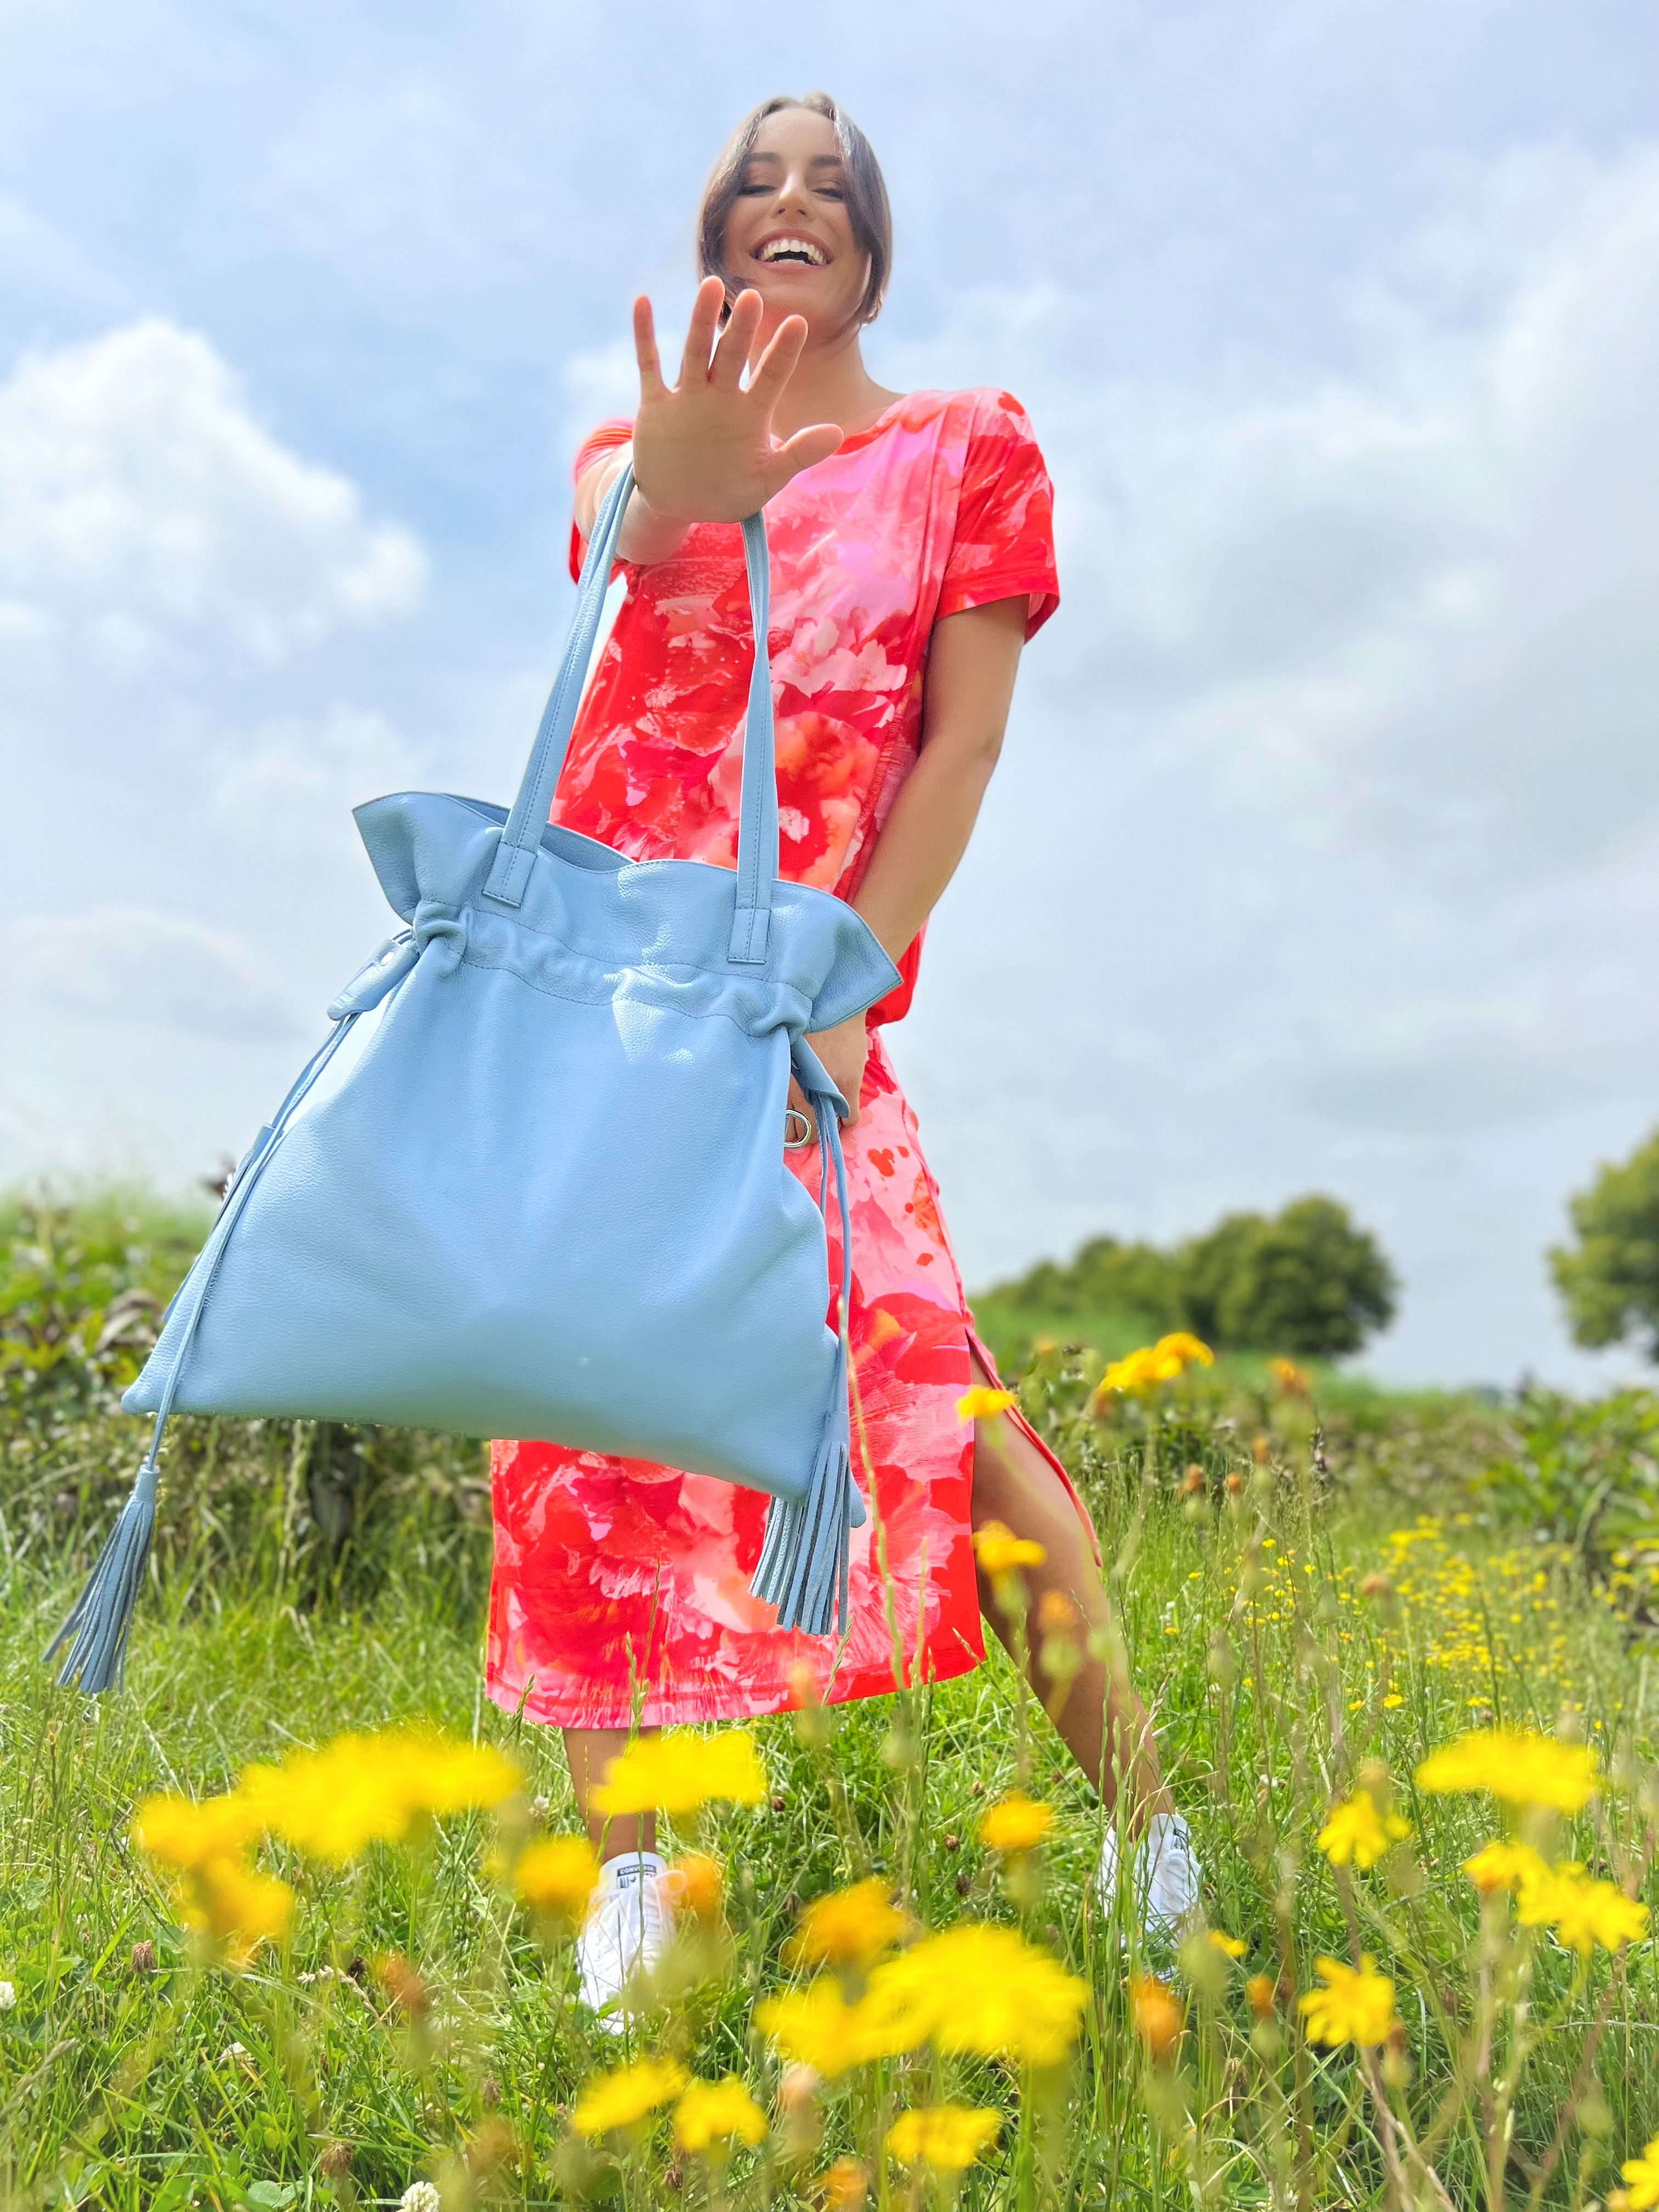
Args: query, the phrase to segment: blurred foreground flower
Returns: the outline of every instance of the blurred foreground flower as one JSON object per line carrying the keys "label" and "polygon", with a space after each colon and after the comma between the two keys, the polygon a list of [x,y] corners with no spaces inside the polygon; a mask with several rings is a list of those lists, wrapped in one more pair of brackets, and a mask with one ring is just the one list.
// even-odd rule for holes
{"label": "blurred foreground flower", "polygon": [[170,1887],[183,1923],[221,1948],[226,1963],[237,1972],[245,1969],[262,1942],[280,1940],[289,1927],[295,1895],[285,1882],[253,1869],[247,1850],[259,1833],[258,1824],[234,1793],[198,1803],[173,1795],[155,1796],[141,1802],[133,1821],[133,1841],[149,1857],[170,1871]]}
{"label": "blurred foreground flower", "polygon": [[646,2057],[588,2080],[571,2116],[571,2124],[577,2132],[590,2138],[632,2124],[678,2098],[691,2080],[685,2069],[676,2061]]}
{"label": "blurred foreground flower", "polygon": [[1297,2001],[1310,2040],[1334,2047],[1351,2041],[1362,2047],[1374,2047],[1386,2042],[1395,2018],[1395,1985],[1391,1979],[1376,1972],[1370,1954],[1365,1954],[1358,1970],[1323,1955],[1316,1959],[1316,1969],[1327,1987],[1302,1995]]}
{"label": "blurred foreground flower", "polygon": [[1131,2019],[1136,2035],[1157,2065],[1168,2064],[1178,2045],[1185,2024],[1185,2009],[1167,1984],[1151,1974],[1136,1974],[1130,1978]]}
{"label": "blurred foreground flower", "polygon": [[892,1885],[878,1875],[814,1901],[805,1909],[799,1929],[784,1946],[783,1957],[789,1964],[867,1965],[898,1943],[909,1930],[909,1922],[894,1905]]}
{"label": "blurred foreground flower", "polygon": [[869,2013],[878,2039],[890,2039],[897,2050],[912,2049],[928,2040],[938,2051],[1010,2059],[1042,2069],[1060,2063],[1078,2033],[1090,1987],[1010,1929],[967,1923],[926,1939],[876,1971],[860,2009]]}
{"label": "blurred foreground flower", "polygon": [[1017,1403],[1017,1394],[1009,1390],[974,1385],[957,1400],[956,1411],[958,1421],[969,1421],[998,1415]]}
{"label": "blurred foreground flower", "polygon": [[580,1923],[600,1872],[596,1853],[586,1836],[565,1835],[533,1842],[521,1853],[513,1871],[514,1886],[519,1898],[538,1912],[560,1919],[573,1926]]}
{"label": "blurred foreground flower", "polygon": [[668,1887],[677,1911],[687,1912],[699,1921],[714,1922],[720,1912],[725,1890],[725,1875],[720,1861],[705,1853],[694,1852],[681,1856],[669,1868],[667,1876]]}
{"label": "blurred foreground flower", "polygon": [[977,1830],[978,1840],[988,1849],[1012,1853],[1028,1851],[1041,1844],[1053,1831],[1055,1817],[1052,1807],[1015,1790],[988,1808],[980,1820]]}
{"label": "blurred foreground flower", "polygon": [[1656,2136],[1647,2145],[1641,2156],[1624,2162],[1620,2169],[1621,2178],[1627,2185],[1626,2200],[1631,2212],[1654,2212],[1654,2208],[1659,2207],[1659,2136]]}
{"label": "blurred foreground flower", "polygon": [[859,2065],[897,2054],[911,2046],[898,2040],[890,2024],[873,2018],[864,2002],[849,2005],[838,1979],[828,1975],[799,1990],[783,1992],[756,2006],[755,2024],[783,2057],[811,2069],[817,2075],[830,2081]]}
{"label": "blurred foreground flower", "polygon": [[421,1730],[394,1729],[368,1735],[343,1735],[319,1749],[293,1752],[279,1766],[251,1765],[234,1794],[262,1827],[310,1856],[342,1866],[374,1842],[402,1842],[420,1821],[459,1810],[497,1806],[520,1787],[522,1778],[518,1764],[491,1746],[458,1742]]}
{"label": "blurred foreground flower", "polygon": [[1048,1557],[1045,1547],[1033,1540],[1018,1538],[1002,1522],[991,1520],[975,1531],[973,1539],[979,1565],[986,1573],[996,1578],[1018,1567],[1042,1565]]}
{"label": "blurred foreground flower", "polygon": [[1494,1729],[1468,1732],[1454,1743],[1431,1753],[1415,1771],[1419,1787],[1436,1794],[1486,1791],[1510,1803],[1547,1807],[1565,1814],[1577,1814],[1601,1787],[1595,1757],[1587,1747],[1565,1744],[1532,1732]]}
{"label": "blurred foreground flower", "polygon": [[728,1729],[707,1736],[687,1730],[636,1741],[607,1765],[604,1780],[590,1795],[595,1810],[611,1817],[660,1810],[672,1814],[685,1814],[714,1800],[749,1804],[760,1803],[767,1795],[766,1775],[752,1736],[743,1729]]}
{"label": "blurred foreground flower", "polygon": [[1361,1788],[1349,1799],[1333,1807],[1315,1841],[1333,1865],[1342,1866],[1352,1863],[1362,1869],[1369,1869],[1385,1855],[1394,1843],[1411,1835],[1410,1825],[1396,1814],[1379,1814],[1369,1790]]}
{"label": "blurred foreground flower", "polygon": [[1310,1379],[1306,1371],[1291,1360],[1279,1356],[1269,1358],[1267,1364],[1270,1376],[1275,1387],[1285,1395],[1305,1396],[1310,1395],[1311,1386]]}
{"label": "blurred foreground flower", "polygon": [[674,2138],[679,2148],[694,2154],[707,2150],[712,2143],[737,2141],[753,2147],[763,2140],[769,2130],[765,2115],[738,2077],[729,2075],[714,2083],[693,2080],[682,2094],[673,2115]]}
{"label": "blurred foreground flower", "polygon": [[907,2166],[924,2164],[945,2173],[961,2173],[994,2144],[1000,2130],[1000,2115],[994,2111],[946,2105],[902,2112],[889,2130],[885,2140],[887,2150],[898,2163]]}

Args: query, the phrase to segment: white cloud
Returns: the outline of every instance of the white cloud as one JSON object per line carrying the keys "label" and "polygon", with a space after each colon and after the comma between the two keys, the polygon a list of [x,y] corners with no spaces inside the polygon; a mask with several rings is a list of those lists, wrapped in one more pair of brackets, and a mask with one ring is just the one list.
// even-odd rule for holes
{"label": "white cloud", "polygon": [[299,1025],[299,1009],[257,953],[240,937],[183,914],[133,903],[109,902],[70,914],[25,915],[0,933],[0,965],[17,995],[79,1018],[232,1038],[261,1038],[293,1032]]}
{"label": "white cloud", "polygon": [[246,840],[295,852],[349,847],[361,856],[349,810],[365,799],[409,787],[418,771],[413,754],[389,722],[378,713],[338,708],[316,719],[289,718],[264,726],[244,751],[221,758],[213,778],[212,805],[216,818]]}
{"label": "white cloud", "polygon": [[269,661],[335,630],[398,614],[410,607],[425,581],[426,561],[418,540],[404,527],[367,520],[357,488],[344,476],[294,454],[255,419],[229,367],[205,337],[150,316],[82,344],[25,355],[0,388],[0,597],[35,613],[45,627],[68,627],[117,670],[143,665],[180,634],[221,631]]}

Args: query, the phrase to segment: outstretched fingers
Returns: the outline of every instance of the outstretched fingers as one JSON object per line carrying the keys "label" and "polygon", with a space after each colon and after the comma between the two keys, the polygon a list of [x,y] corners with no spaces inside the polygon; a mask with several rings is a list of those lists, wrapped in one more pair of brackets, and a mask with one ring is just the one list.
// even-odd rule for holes
{"label": "outstretched fingers", "polygon": [[719,321],[725,298],[725,285],[718,276],[705,277],[695,296],[682,358],[678,389],[684,391],[708,380]]}
{"label": "outstretched fingers", "polygon": [[798,314],[785,317],[757,363],[749,387],[750,394],[760,401],[769,415],[799,361],[809,333],[806,320]]}
{"label": "outstretched fingers", "polygon": [[763,310],[758,293],[746,289],[737,296],[709,366],[708,375],[710,386],[727,392],[738,392]]}
{"label": "outstretched fingers", "polygon": [[774,449],[769,457],[769,470],[772,478],[767,495],[769,499],[797,474],[830,457],[841,446],[843,434],[839,425],[827,423],[810,426],[800,430]]}
{"label": "outstretched fingers", "polygon": [[634,303],[633,326],[642,401],[661,398],[665,389],[660,372],[652,307],[647,296],[640,295]]}

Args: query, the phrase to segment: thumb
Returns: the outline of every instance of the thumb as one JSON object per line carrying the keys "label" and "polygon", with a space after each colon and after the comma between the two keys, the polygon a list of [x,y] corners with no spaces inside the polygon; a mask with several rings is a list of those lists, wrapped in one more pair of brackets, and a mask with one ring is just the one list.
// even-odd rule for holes
{"label": "thumb", "polygon": [[767,462],[769,482],[769,498],[799,472],[831,456],[842,442],[842,433],[838,424],[823,423],[802,428],[771,453]]}

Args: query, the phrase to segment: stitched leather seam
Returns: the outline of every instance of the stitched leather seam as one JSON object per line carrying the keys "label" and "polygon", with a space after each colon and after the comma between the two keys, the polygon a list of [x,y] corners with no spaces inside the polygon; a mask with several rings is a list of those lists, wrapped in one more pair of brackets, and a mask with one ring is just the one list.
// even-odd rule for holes
{"label": "stitched leather seam", "polygon": [[[604,1006],[623,997],[629,1002],[694,1019],[716,1018],[729,1021],[741,1033],[759,1038],[785,1028],[797,1027],[810,1015],[811,1006],[803,995],[787,986],[777,987],[777,998],[790,997],[799,1002],[796,1020],[792,1024],[781,1005],[769,1018],[758,1008],[755,1020],[744,1021],[724,1005],[688,1005],[682,995],[652,988],[654,979],[646,971],[632,969],[613,971],[606,981],[585,989],[572,977],[564,988],[551,981],[530,977],[511,962],[491,957],[469,945],[461,964],[507,975],[540,994],[572,1003]],[[618,988],[618,980],[623,976],[645,988]]]}

